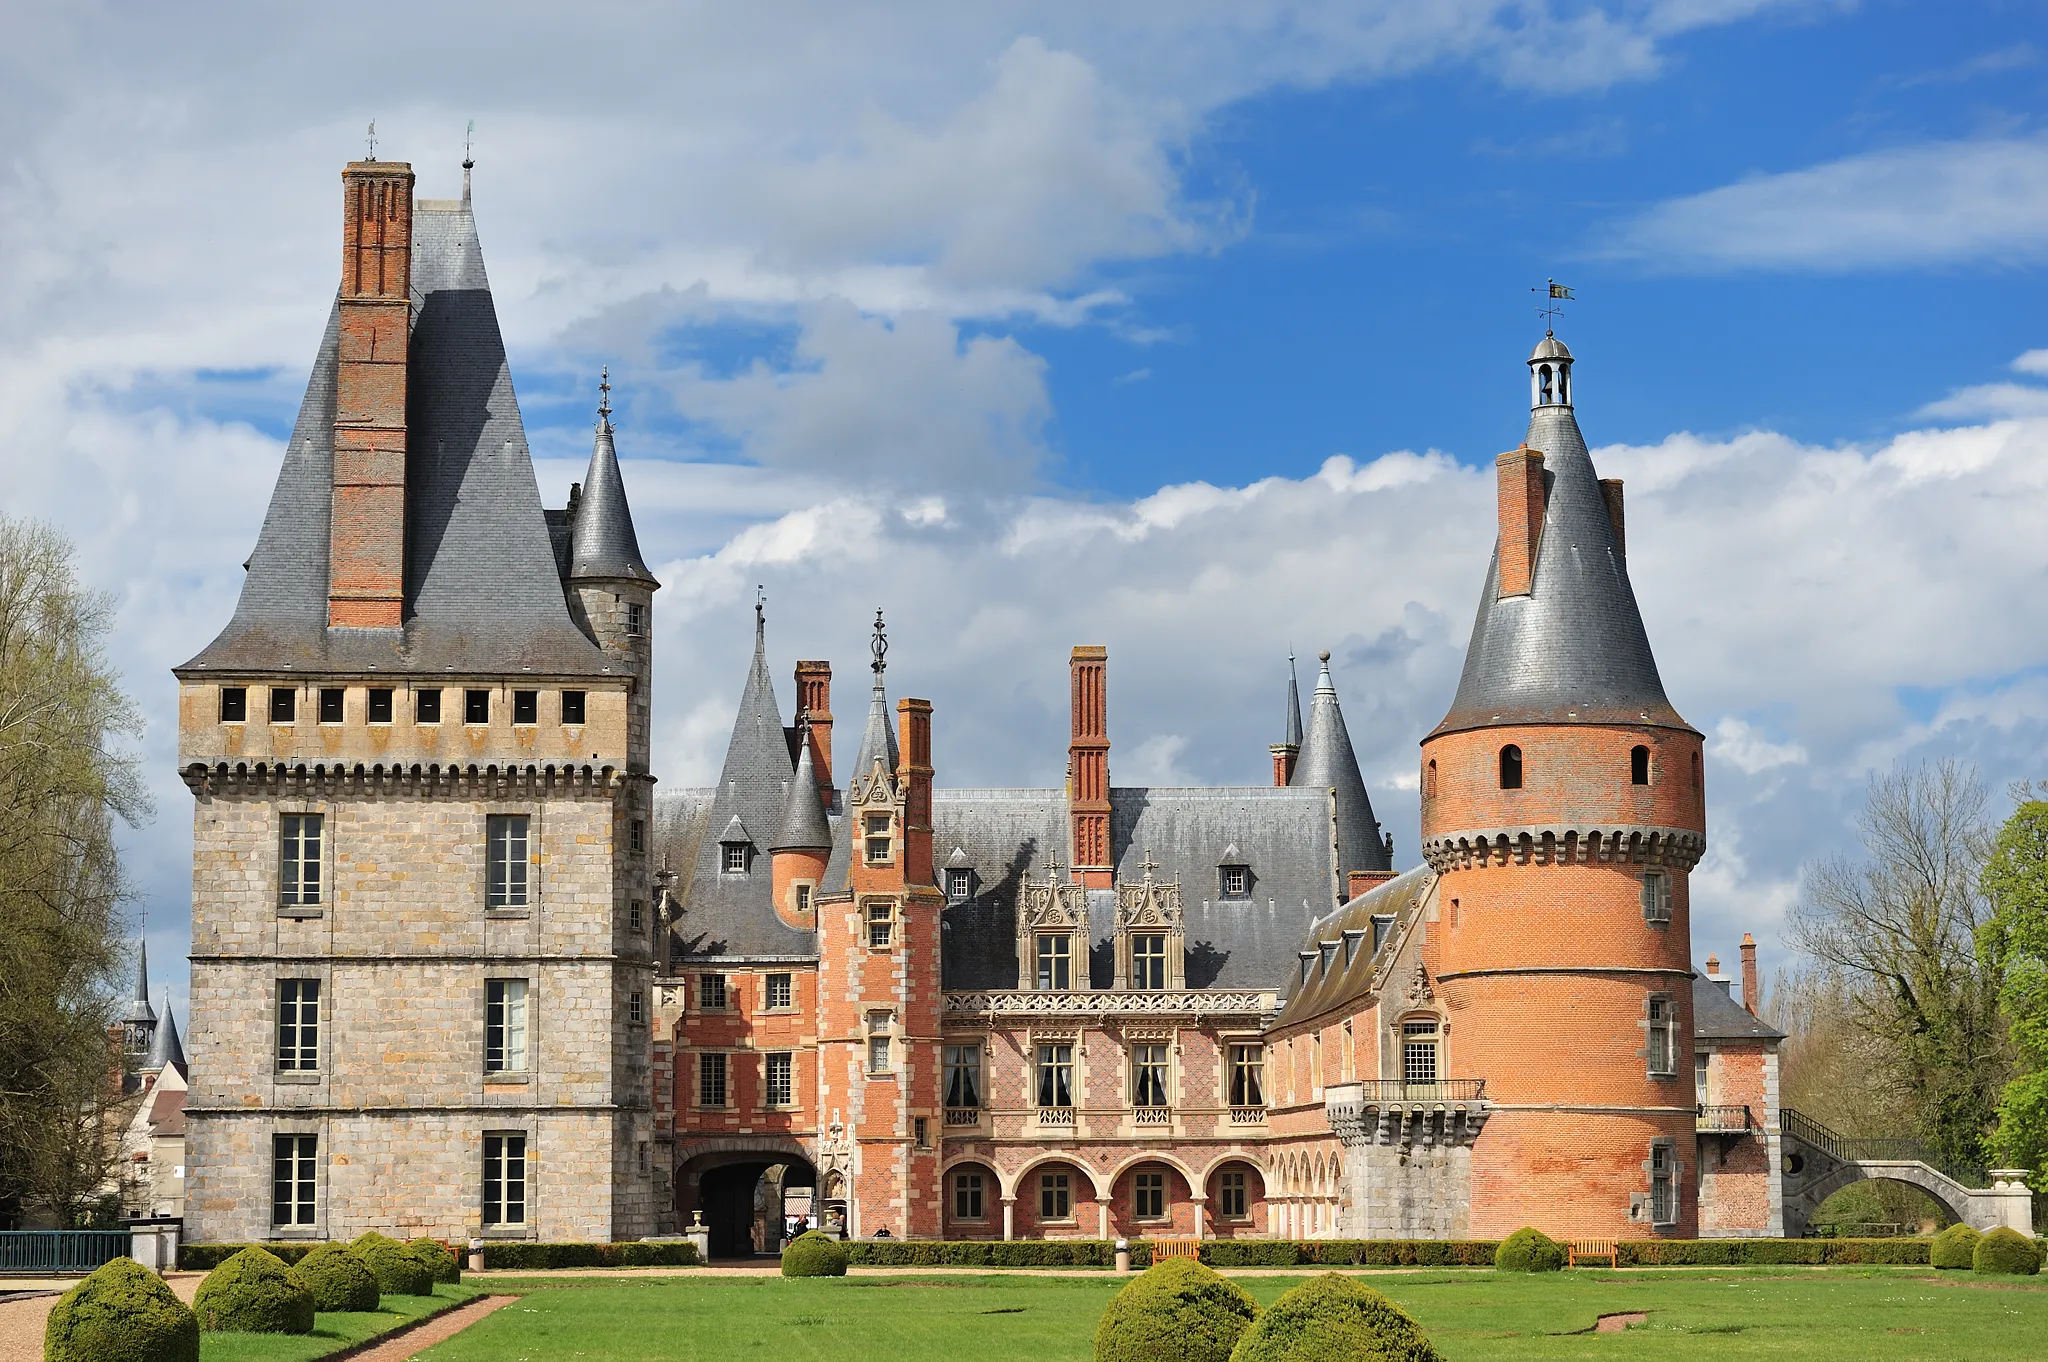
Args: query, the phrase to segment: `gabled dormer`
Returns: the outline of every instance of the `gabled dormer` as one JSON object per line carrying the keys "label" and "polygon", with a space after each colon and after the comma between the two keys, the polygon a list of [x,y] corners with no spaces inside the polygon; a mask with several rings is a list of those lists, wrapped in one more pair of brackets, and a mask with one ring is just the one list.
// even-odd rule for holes
{"label": "gabled dormer", "polygon": [[1185,988],[1185,938],[1180,883],[1158,881],[1153,874],[1157,868],[1148,854],[1139,883],[1118,883],[1115,923],[1115,985],[1119,990],[1164,991]]}
{"label": "gabled dormer", "polygon": [[1085,886],[1065,881],[1064,869],[1054,860],[1043,883],[1026,882],[1018,891],[1016,940],[1020,985],[1028,991],[1062,992],[1088,989],[1089,918]]}

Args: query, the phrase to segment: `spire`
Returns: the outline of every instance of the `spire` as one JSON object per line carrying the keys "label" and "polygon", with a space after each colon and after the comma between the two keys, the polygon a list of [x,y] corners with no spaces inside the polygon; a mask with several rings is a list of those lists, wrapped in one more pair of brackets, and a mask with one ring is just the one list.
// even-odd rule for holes
{"label": "spire", "polygon": [[830,850],[831,834],[822,803],[819,799],[807,721],[800,725],[800,747],[794,778],[785,797],[780,827],[769,847],[770,852],[785,850]]}
{"label": "spire", "polygon": [[1304,749],[1289,784],[1295,788],[1335,790],[1338,851],[1343,872],[1392,870],[1390,853],[1380,834],[1340,706],[1329,667],[1329,650],[1319,652],[1320,672],[1313,698]]}
{"label": "spire", "polygon": [[603,372],[593,453],[572,524],[570,579],[623,579],[653,584],[655,580],[642,559],[615,450],[607,366]]}
{"label": "spire", "polygon": [[874,674],[869,714],[854,766],[848,777],[849,785],[855,780],[866,780],[876,759],[881,758],[892,777],[897,767],[898,754],[895,732],[890,720],[884,682],[888,644],[882,610],[878,608],[871,638],[872,670]]}
{"label": "spire", "polygon": [[146,941],[138,938],[138,967],[135,987],[132,999],[119,1020],[130,1025],[153,1025],[158,1019],[149,999],[149,984],[147,970]]}
{"label": "spire", "polygon": [[1289,676],[1283,744],[1299,748],[1304,740],[1294,654],[1291,648],[1288,656]]}
{"label": "spire", "polygon": [[171,1007],[167,988],[165,1004],[146,1056],[140,1066],[143,1071],[160,1071],[174,1063],[182,1074],[188,1068],[180,1037]]}
{"label": "spire", "polygon": [[[1500,724],[1614,722],[1688,728],[1666,697],[1626,567],[1617,530],[1621,503],[1619,483],[1603,489],[1576,421],[1570,351],[1548,334],[1527,361],[1532,375],[1532,409],[1520,464],[1535,466],[1501,472],[1502,536],[1488,569],[1456,697],[1436,733]],[[1503,593],[1503,552],[1516,559],[1514,579]]]}

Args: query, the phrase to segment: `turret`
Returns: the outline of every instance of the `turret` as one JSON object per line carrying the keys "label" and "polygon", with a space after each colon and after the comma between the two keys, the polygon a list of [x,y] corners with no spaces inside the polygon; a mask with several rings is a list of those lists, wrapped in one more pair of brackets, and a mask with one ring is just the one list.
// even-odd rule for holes
{"label": "turret", "polygon": [[1339,900],[1350,897],[1350,876],[1363,875],[1369,883],[1385,877],[1392,871],[1392,851],[1375,818],[1344,719],[1329,666],[1329,650],[1319,652],[1320,673],[1312,701],[1305,743],[1289,784],[1297,788],[1333,791],[1336,840],[1340,870]]}
{"label": "turret", "polygon": [[1283,739],[1269,748],[1273,761],[1273,785],[1278,788],[1291,784],[1303,742],[1303,731],[1294,656],[1291,650],[1288,658],[1289,672],[1283,734]]}
{"label": "turret", "polygon": [[167,1067],[175,1065],[182,1075],[186,1069],[187,1063],[167,991],[164,1008],[149,1047],[139,1067],[144,1075],[159,1074]]}
{"label": "turret", "polygon": [[819,799],[809,724],[802,724],[797,764],[784,801],[782,820],[771,845],[774,905],[777,913],[786,924],[806,932],[816,927],[815,897],[830,860],[832,837],[824,806]]}
{"label": "turret", "polygon": [[660,587],[641,556],[616,452],[607,368],[601,378],[598,416],[590,465],[571,510],[567,584],[573,611],[589,636],[636,678],[629,723],[630,764],[637,773],[648,770],[650,736],[652,595]]}
{"label": "turret", "polygon": [[[1705,849],[1700,737],[1667,701],[1621,553],[1619,484],[1602,487],[1575,419],[1570,351],[1548,334],[1530,357],[1532,408],[1526,440],[1497,461],[1499,529],[1457,694],[1445,718],[1421,745],[1423,854],[1438,873],[1439,918],[1426,951],[1456,1023],[1445,1062],[1453,1071],[1486,1079],[1486,1097],[1501,1105],[1474,1152],[1474,1185],[1498,1190],[1474,1201],[1471,1234],[1484,1237],[1535,1222],[1554,1235],[1613,1237],[1689,1236],[1696,1230],[1687,875]],[[1568,1170],[1542,1151],[1576,1150]]]}
{"label": "turret", "polygon": [[136,983],[132,997],[118,1019],[122,1032],[122,1046],[124,1053],[132,1059],[143,1056],[149,1051],[160,1021],[149,1000],[149,986],[147,970],[146,941],[138,941],[138,962]]}

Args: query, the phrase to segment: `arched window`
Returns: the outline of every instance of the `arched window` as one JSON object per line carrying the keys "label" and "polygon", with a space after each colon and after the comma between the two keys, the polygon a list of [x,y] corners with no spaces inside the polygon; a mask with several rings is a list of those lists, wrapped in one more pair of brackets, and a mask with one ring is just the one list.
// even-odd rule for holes
{"label": "arched window", "polygon": [[1701,789],[1702,781],[1701,756],[1696,751],[1691,758],[1692,780],[1693,788],[1697,791]]}
{"label": "arched window", "polygon": [[1502,748],[1500,754],[1500,789],[1519,789],[1523,787],[1523,762],[1521,750],[1517,745],[1510,744]]}
{"label": "arched window", "polygon": [[1646,745],[1636,745],[1631,752],[1631,784],[1646,787],[1650,782],[1650,752]]}
{"label": "arched window", "polygon": [[1560,364],[1558,374],[1558,403],[1563,404],[1569,404],[1571,400],[1569,393],[1569,367]]}
{"label": "arched window", "polygon": [[1549,365],[1539,366],[1539,405],[1552,405],[1552,371]]}
{"label": "arched window", "polygon": [[1432,759],[1426,765],[1424,776],[1424,797],[1432,798],[1436,795],[1437,772],[1436,760]]}

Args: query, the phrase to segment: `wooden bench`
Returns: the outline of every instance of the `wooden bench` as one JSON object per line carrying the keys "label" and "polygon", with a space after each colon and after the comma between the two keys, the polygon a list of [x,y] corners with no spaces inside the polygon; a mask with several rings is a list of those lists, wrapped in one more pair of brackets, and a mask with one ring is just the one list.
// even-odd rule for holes
{"label": "wooden bench", "polygon": [[1200,1240],[1192,1238],[1167,1238],[1153,1240],[1151,1250],[1154,1264],[1173,1258],[1185,1258],[1199,1260]]}
{"label": "wooden bench", "polygon": [[1568,1242],[1568,1265],[1574,1267],[1580,1266],[1582,1260],[1606,1259],[1606,1266],[1618,1268],[1618,1254],[1616,1242],[1607,1240],[1578,1239]]}

